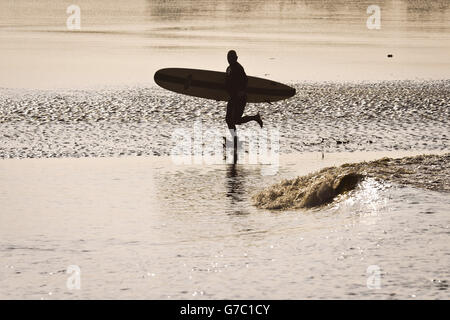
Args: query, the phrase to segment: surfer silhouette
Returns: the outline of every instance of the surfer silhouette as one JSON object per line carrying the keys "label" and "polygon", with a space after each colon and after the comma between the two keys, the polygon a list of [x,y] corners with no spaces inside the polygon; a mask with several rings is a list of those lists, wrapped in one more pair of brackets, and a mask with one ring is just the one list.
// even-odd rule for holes
{"label": "surfer silhouette", "polygon": [[226,71],[226,89],[230,96],[227,106],[226,117],[226,122],[232,136],[235,136],[236,126],[251,121],[256,121],[262,129],[263,123],[259,113],[252,116],[243,116],[244,111],[247,101],[247,97],[246,93],[248,78],[241,64],[237,62],[238,56],[234,50],[230,50],[227,55],[227,59],[229,64]]}

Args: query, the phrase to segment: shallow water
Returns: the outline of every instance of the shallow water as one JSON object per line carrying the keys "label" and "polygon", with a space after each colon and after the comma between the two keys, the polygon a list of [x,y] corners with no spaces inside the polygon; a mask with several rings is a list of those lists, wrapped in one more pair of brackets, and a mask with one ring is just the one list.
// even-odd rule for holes
{"label": "shallow water", "polygon": [[[287,298],[373,298],[377,299],[420,298],[449,298],[448,281],[450,219],[448,215],[450,200],[448,194],[391,185],[383,185],[368,179],[346,198],[321,210],[276,212],[256,209],[250,201],[251,194],[283,178],[295,176],[327,165],[380,157],[377,153],[334,154],[323,160],[316,153],[282,157],[279,173],[274,176],[262,175],[260,165],[175,166],[167,158],[77,159],[49,159],[3,160],[0,164],[1,244],[0,298],[52,299],[75,298],[208,298]],[[69,275],[65,273],[70,264],[81,268],[81,290],[70,290],[65,286]],[[381,289],[367,289],[367,267],[377,265],[381,271]]]}
{"label": "shallow water", "polygon": [[[80,90],[36,90],[0,89],[0,158],[47,157],[86,157],[130,155],[169,155],[178,141],[176,130],[184,130],[187,138],[194,139],[196,127],[205,140],[205,144],[212,145],[206,139],[206,132],[210,129],[216,130],[215,135],[220,138],[229,134],[224,121],[226,104],[174,94],[160,88],[130,87],[119,88]],[[279,149],[281,153],[318,151],[318,152],[402,150],[445,150],[449,148],[450,137],[448,127],[450,116],[450,80],[436,81],[389,81],[366,83],[304,83],[295,85],[298,93],[293,98],[272,104],[249,104],[246,108],[246,114],[261,113],[267,131],[261,130],[255,122],[240,126],[239,130],[259,135],[263,132],[267,132],[269,141],[275,137],[273,132],[279,132]],[[247,148],[248,140],[244,144]]]}
{"label": "shallow water", "polygon": [[[76,0],[81,10],[81,30],[73,32],[66,29],[67,7],[72,3],[53,0],[36,1],[30,0],[3,0],[0,5],[0,87],[35,88],[88,87],[94,85],[108,85],[153,84],[153,72],[164,67],[182,67],[217,70],[226,70],[226,52],[232,48],[237,50],[241,62],[249,75],[268,77],[278,81],[293,82],[298,81],[424,79],[447,79],[450,62],[450,6],[448,0],[430,1],[388,0],[376,1],[381,10],[381,30],[369,30],[366,25],[368,6],[376,3],[365,1],[330,0],[324,1],[248,0],[244,1],[182,0],[171,1],[157,0],[137,0],[132,2],[97,0]],[[393,58],[387,58],[387,54],[393,54]]]}

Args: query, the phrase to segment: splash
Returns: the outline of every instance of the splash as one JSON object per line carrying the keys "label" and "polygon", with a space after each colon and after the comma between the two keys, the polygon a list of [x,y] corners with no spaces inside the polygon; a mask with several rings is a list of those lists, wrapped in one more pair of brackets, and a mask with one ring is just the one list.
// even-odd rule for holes
{"label": "splash", "polygon": [[338,195],[344,194],[354,189],[364,179],[369,177],[382,181],[387,181],[437,191],[450,192],[450,153],[440,155],[423,155],[395,159],[385,158],[369,162],[345,164],[339,167],[328,167],[316,172],[290,180],[284,180],[256,194],[252,198],[255,206],[266,209],[275,210],[281,210],[318,207],[334,201]]}

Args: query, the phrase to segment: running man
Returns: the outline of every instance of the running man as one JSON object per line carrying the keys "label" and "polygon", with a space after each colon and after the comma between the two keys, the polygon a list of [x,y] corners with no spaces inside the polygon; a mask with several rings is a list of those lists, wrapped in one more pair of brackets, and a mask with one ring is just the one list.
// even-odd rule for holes
{"label": "running man", "polygon": [[263,123],[259,113],[252,116],[243,116],[244,111],[247,101],[247,97],[246,92],[248,79],[243,67],[237,62],[238,56],[234,50],[230,50],[227,55],[227,58],[229,65],[226,71],[226,89],[230,96],[227,106],[226,119],[227,125],[233,137],[236,133],[236,126],[251,121],[256,121],[262,129]]}

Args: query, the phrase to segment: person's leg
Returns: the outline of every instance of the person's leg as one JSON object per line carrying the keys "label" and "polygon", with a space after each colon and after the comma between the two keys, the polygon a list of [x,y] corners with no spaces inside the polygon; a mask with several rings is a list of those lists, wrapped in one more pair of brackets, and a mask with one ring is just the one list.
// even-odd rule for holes
{"label": "person's leg", "polygon": [[235,101],[232,99],[231,98],[228,102],[227,106],[226,117],[226,122],[231,135],[233,138],[235,135],[236,129],[234,115],[234,109]]}
{"label": "person's leg", "polygon": [[244,123],[251,121],[255,121],[259,124],[261,128],[263,127],[263,123],[259,113],[253,116],[246,116],[242,117],[239,124]]}
{"label": "person's leg", "polygon": [[238,123],[236,124],[241,124],[246,123],[252,121],[257,121],[258,117],[258,115],[254,115],[252,116],[245,116],[241,117]]}
{"label": "person's leg", "polygon": [[259,124],[262,129],[263,125],[261,118],[259,114],[252,116],[241,116],[243,115],[246,104],[246,99],[244,98],[237,104],[235,109],[236,111],[234,115],[235,117],[235,124],[241,124],[246,123],[250,121],[255,121]]}
{"label": "person's leg", "polygon": [[233,112],[232,114],[234,123],[237,124],[242,124],[242,116],[244,112],[246,102],[245,99],[240,98],[236,98],[233,107]]}

